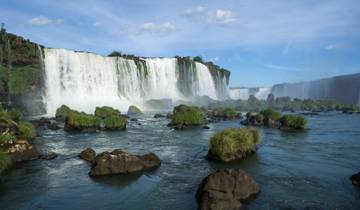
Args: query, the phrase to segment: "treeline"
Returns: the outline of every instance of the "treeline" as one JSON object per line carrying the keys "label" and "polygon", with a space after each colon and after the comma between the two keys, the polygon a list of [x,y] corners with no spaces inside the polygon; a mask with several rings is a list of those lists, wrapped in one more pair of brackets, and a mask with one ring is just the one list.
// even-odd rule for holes
{"label": "treeline", "polygon": [[355,112],[359,112],[360,108],[354,104],[344,104],[331,100],[318,100],[306,99],[302,100],[297,98],[293,99],[289,97],[281,97],[275,98],[273,94],[269,94],[266,100],[261,100],[256,98],[255,96],[251,95],[248,100],[229,100],[221,102],[216,102],[209,104],[209,109],[215,109],[219,107],[232,107],[238,111],[245,111],[258,112],[268,108],[280,111],[288,111],[293,112],[298,111],[321,112],[332,111]]}

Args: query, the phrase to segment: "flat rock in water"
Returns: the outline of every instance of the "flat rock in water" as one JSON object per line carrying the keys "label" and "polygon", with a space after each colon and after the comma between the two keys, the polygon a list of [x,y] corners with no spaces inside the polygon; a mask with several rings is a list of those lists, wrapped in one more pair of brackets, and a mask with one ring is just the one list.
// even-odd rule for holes
{"label": "flat rock in water", "polygon": [[203,210],[234,210],[241,209],[243,205],[242,201],[243,202],[258,194],[261,190],[260,185],[253,180],[250,176],[243,171],[239,169],[223,169],[211,174],[204,179],[203,180],[198,189],[196,196],[198,204],[198,209]]}
{"label": "flat rock in water", "polygon": [[118,174],[125,174],[133,172],[145,171],[150,170],[157,167],[161,165],[161,161],[154,153],[150,153],[145,155],[133,155],[123,151],[119,149],[117,149],[110,152],[104,152],[97,155],[94,161],[90,172],[89,173],[90,176],[96,176]]}
{"label": "flat rock in water", "polygon": [[50,160],[55,159],[58,155],[56,153],[52,152],[49,153],[41,155],[40,156],[41,159],[46,160]]}

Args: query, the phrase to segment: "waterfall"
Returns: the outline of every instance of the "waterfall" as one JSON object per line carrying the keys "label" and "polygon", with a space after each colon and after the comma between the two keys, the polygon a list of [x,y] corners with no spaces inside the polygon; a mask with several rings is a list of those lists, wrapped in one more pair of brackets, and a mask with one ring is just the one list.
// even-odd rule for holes
{"label": "waterfall", "polygon": [[248,99],[250,95],[254,95],[257,99],[262,99],[262,100],[266,99],[271,92],[271,88],[263,87],[259,88],[239,88],[231,89],[229,93],[230,93],[230,98],[236,100],[240,99],[242,100],[246,100]]}
{"label": "waterfall", "polygon": [[107,57],[85,52],[77,52],[61,49],[56,49],[44,48],[45,90],[45,104],[48,115],[54,115],[57,108],[64,104],[68,105],[72,108],[90,113],[93,112],[96,106],[112,106],[125,112],[130,105],[136,105],[141,108],[145,108],[144,104],[147,100],[154,99],[189,100],[197,96],[207,96],[213,99],[221,98],[215,82],[220,80],[226,84],[219,84],[227,89],[227,78],[222,74],[215,79],[206,65],[189,60],[188,65],[184,65],[176,58],[135,58],[131,59],[120,57]]}

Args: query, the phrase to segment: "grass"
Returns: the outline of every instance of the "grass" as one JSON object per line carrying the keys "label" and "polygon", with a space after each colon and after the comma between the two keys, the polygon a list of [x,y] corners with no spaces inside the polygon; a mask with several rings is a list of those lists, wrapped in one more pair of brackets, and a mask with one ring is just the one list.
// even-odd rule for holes
{"label": "grass", "polygon": [[96,107],[94,115],[103,119],[114,115],[117,116],[118,116],[122,113],[120,111],[111,107],[107,106],[104,106],[100,107]]}
{"label": "grass", "polygon": [[307,120],[305,117],[297,115],[285,115],[280,119],[281,127],[284,128],[299,130],[305,129],[307,126]]}
{"label": "grass", "polygon": [[237,159],[241,159],[247,156],[247,154],[251,153],[255,151],[257,146],[261,141],[261,136],[260,131],[254,128],[229,128],[231,129],[226,129],[221,132],[216,134],[211,138],[210,143],[211,147],[209,153],[210,156],[214,156],[217,158],[226,162]]}
{"label": "grass", "polygon": [[36,138],[37,134],[35,127],[30,123],[28,122],[21,122],[18,124],[19,134],[19,138],[21,139],[30,140],[34,140]]}
{"label": "grass", "polygon": [[96,128],[100,127],[101,120],[100,118],[93,115],[90,115],[83,112],[71,111],[70,111],[67,116],[66,119],[66,125],[72,128],[72,129],[76,129],[81,130],[85,128],[91,128],[96,127]]}
{"label": "grass", "polygon": [[217,118],[229,119],[233,119],[241,117],[241,113],[237,112],[234,108],[228,107],[224,108],[218,108],[213,111],[213,116]]}
{"label": "grass", "polygon": [[65,105],[63,105],[57,109],[56,112],[56,118],[60,119],[65,120],[68,115],[72,110],[67,106]]}
{"label": "grass", "polygon": [[104,123],[105,129],[112,130],[120,130],[126,129],[127,121],[127,119],[126,118],[119,115],[113,115],[106,118],[105,117]]}
{"label": "grass", "polygon": [[2,150],[0,150],[0,174],[4,172],[5,170],[9,168],[12,163],[11,157],[4,151]]}
{"label": "grass", "polygon": [[175,125],[184,125],[189,126],[200,125],[204,123],[205,114],[201,108],[194,106],[180,105],[176,107],[175,106],[173,113],[172,124]]}

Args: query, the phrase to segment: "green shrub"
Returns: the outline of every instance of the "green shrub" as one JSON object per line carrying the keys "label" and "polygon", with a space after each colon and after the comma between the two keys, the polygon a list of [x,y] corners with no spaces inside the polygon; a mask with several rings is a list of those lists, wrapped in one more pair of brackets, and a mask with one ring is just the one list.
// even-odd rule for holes
{"label": "green shrub", "polygon": [[96,107],[94,115],[103,119],[114,115],[118,116],[122,113],[120,111],[111,107],[107,106],[104,106],[100,107]]}
{"label": "green shrub", "polygon": [[65,122],[65,127],[71,130],[82,130],[88,128],[98,128],[100,127],[101,119],[93,115],[90,115],[83,112],[74,111],[70,111],[67,116]]}
{"label": "green shrub", "polygon": [[65,120],[68,115],[72,110],[67,106],[66,105],[62,105],[61,107],[56,110],[56,118],[63,120]]}
{"label": "green shrub", "polygon": [[5,152],[1,150],[0,151],[0,174],[10,167],[10,166],[12,163],[11,157]]}
{"label": "green shrub", "polygon": [[36,129],[35,128],[31,123],[27,122],[20,122],[18,125],[19,133],[19,137],[20,139],[31,140],[35,139],[37,135]]}
{"label": "green shrub", "polygon": [[205,115],[202,109],[198,107],[194,106],[180,105],[176,107],[175,107],[173,111],[173,115],[172,122],[173,125],[180,125],[189,126],[200,125],[204,123],[204,119]]}
{"label": "green shrub", "polygon": [[228,107],[224,108],[218,108],[213,111],[213,116],[217,118],[228,119],[232,119],[239,118],[241,117],[241,113],[237,112],[234,108]]}
{"label": "green shrub", "polygon": [[105,117],[104,123],[105,129],[112,130],[121,130],[126,129],[127,121],[128,120],[124,117],[119,115],[113,115],[106,118]]}
{"label": "green shrub", "polygon": [[14,108],[9,111],[8,112],[9,115],[11,119],[17,122],[21,120],[23,116],[23,113],[18,109]]}
{"label": "green shrub", "polygon": [[271,109],[266,109],[261,111],[260,110],[260,115],[261,113],[264,117],[265,121],[271,120],[276,121],[278,121],[281,117],[281,113],[278,112]]}
{"label": "green shrub", "polygon": [[256,121],[259,125],[263,125],[264,123],[265,118],[263,114],[257,114],[256,117]]}
{"label": "green shrub", "polygon": [[17,139],[16,136],[8,132],[4,132],[0,134],[0,144],[5,143],[11,143],[16,142]]}
{"label": "green shrub", "polygon": [[305,117],[296,115],[284,115],[280,120],[281,126],[282,128],[293,129],[305,129],[307,125],[307,121]]}
{"label": "green shrub", "polygon": [[261,141],[261,136],[259,130],[252,128],[229,128],[231,129],[226,129],[221,132],[216,134],[211,138],[210,143],[211,148],[210,149],[208,155],[210,158],[214,158],[219,159],[226,162],[231,161],[237,159],[241,159],[245,157],[250,153],[255,152],[257,146]]}

